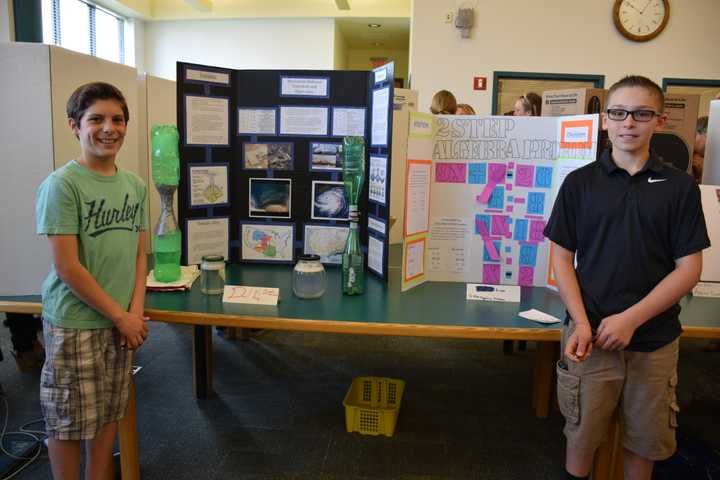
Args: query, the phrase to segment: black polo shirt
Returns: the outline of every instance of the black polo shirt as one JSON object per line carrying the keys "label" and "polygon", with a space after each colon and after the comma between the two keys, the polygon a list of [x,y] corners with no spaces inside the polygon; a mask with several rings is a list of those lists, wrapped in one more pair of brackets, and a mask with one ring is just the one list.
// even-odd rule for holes
{"label": "black polo shirt", "polygon": [[[570,173],[562,185],[544,233],[552,241],[576,254],[576,272],[584,304],[592,327],[596,329],[603,318],[623,311],[640,301],[666,276],[675,269],[675,260],[702,250],[710,245],[701,205],[699,189],[690,175],[674,168],[652,153],[644,168],[633,176],[616,166],[608,149],[594,162]],[[653,351],[677,338],[682,333],[678,317],[681,308],[677,304],[643,324],[636,330],[627,349],[637,351]]]}

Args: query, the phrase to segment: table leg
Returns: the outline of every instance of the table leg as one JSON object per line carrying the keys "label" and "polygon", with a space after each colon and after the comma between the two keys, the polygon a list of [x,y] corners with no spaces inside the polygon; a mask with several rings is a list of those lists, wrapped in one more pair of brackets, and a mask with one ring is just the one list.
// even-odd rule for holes
{"label": "table leg", "polygon": [[131,379],[129,387],[129,396],[127,408],[124,417],[119,421],[118,430],[118,439],[120,452],[121,472],[121,476],[123,480],[140,480],[139,453],[137,429],[136,406],[136,391],[133,379]]}
{"label": "table leg", "polygon": [[550,341],[539,341],[537,344],[536,360],[534,378],[533,399],[533,407],[538,418],[547,418],[550,409],[555,382],[554,381],[554,369],[555,363],[559,355],[559,343]]}
{"label": "table leg", "polygon": [[196,398],[207,398],[214,395],[212,384],[212,326],[193,325],[193,381]]}
{"label": "table leg", "polygon": [[620,424],[616,413],[611,420],[611,424],[609,428],[607,440],[599,447],[595,455],[592,478],[595,480],[623,480],[623,448],[621,443],[622,434]]}

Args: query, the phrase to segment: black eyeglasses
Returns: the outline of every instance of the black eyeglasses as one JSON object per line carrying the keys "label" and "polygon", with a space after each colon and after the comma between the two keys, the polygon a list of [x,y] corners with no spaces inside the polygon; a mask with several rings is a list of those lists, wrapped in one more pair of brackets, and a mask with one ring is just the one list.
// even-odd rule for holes
{"label": "black eyeglasses", "polygon": [[631,115],[633,119],[638,122],[649,122],[652,118],[656,116],[660,116],[660,113],[650,110],[641,109],[632,111],[621,109],[611,108],[613,109],[607,109],[606,112],[609,119],[615,121],[622,121],[626,119],[628,115]]}

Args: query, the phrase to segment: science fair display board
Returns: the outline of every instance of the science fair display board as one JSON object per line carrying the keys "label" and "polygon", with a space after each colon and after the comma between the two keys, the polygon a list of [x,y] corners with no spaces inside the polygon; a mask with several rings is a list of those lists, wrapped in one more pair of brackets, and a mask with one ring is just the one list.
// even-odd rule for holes
{"label": "science fair display board", "polygon": [[219,254],[233,262],[293,263],[299,254],[318,254],[324,264],[340,264],[349,228],[349,210],[343,183],[341,144],[344,136],[363,136],[366,144],[366,173],[359,206],[361,215],[360,236],[369,271],[387,279],[390,199],[390,147],[392,139],[393,63],[371,71],[237,70],[177,62],[177,98],[180,138],[181,173],[178,199],[180,223],[183,229],[183,263],[198,264],[204,255]]}
{"label": "science fair display board", "polygon": [[598,114],[560,117],[520,117],[440,116],[411,112],[405,179],[405,210],[403,233],[402,291],[407,290],[426,281],[448,281],[531,286],[555,285],[549,266],[552,253],[543,232],[560,185],[568,173],[595,160],[597,146]]}

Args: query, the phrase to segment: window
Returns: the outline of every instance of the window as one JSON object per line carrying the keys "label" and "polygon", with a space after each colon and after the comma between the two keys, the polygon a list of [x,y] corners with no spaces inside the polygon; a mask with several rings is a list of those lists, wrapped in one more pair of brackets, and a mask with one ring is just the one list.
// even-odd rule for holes
{"label": "window", "polygon": [[495,71],[494,76],[494,86],[493,107],[492,111],[494,115],[512,115],[514,104],[519,97],[529,92],[534,92],[541,96],[547,90],[578,88],[602,88],[604,84],[604,76],[596,75],[522,72],[507,72]]}
{"label": "window", "polygon": [[125,29],[125,20],[113,13],[84,0],[42,0],[43,43],[58,45],[76,51],[120,63],[125,63],[124,41]]}

